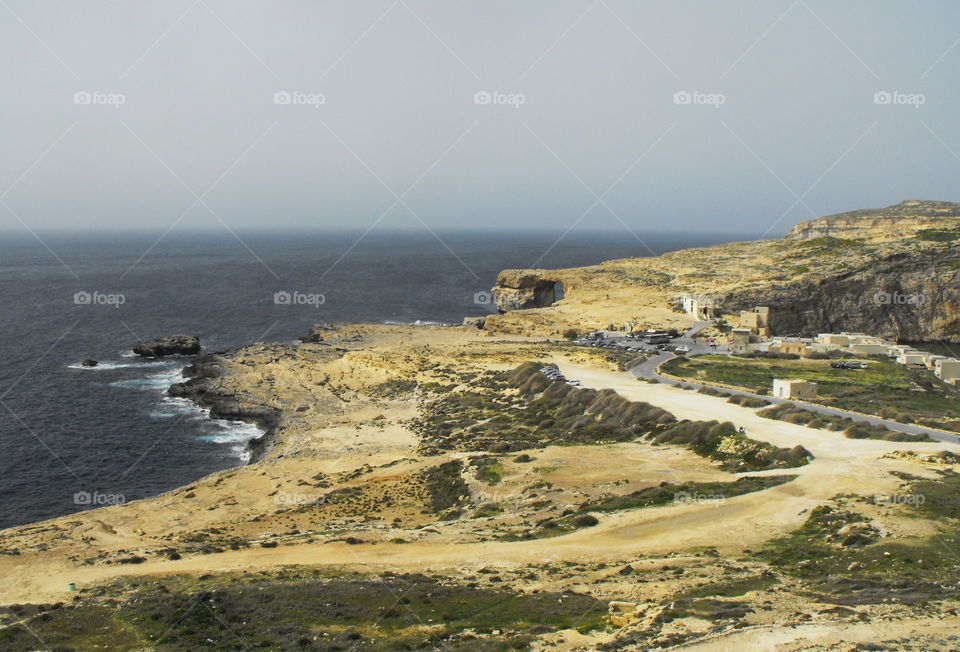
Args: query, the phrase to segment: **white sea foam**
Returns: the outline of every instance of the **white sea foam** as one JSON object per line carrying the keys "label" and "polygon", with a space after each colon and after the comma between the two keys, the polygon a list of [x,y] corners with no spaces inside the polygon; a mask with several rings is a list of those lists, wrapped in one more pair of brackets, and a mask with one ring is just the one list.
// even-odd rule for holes
{"label": "white sea foam", "polygon": [[183,378],[182,369],[167,369],[161,372],[150,374],[142,378],[122,380],[110,383],[110,386],[142,390],[151,390],[164,392],[173,384],[177,382],[181,382]]}
{"label": "white sea foam", "polygon": [[240,458],[244,464],[250,460],[250,453],[247,448],[247,443],[251,440],[262,436],[263,431],[255,425],[244,422],[215,419],[213,422],[217,430],[200,436],[199,439],[213,443],[230,445],[230,452]]}
{"label": "white sea foam", "polygon": [[412,321],[402,321],[386,320],[382,322],[384,325],[399,326],[438,326],[445,327],[456,326],[457,324],[446,322],[431,320],[418,320],[420,319]]}
{"label": "white sea foam", "polygon": [[135,363],[106,362],[94,367],[70,366],[85,369],[119,369],[140,368],[151,371],[142,377],[124,379],[109,383],[111,387],[144,391],[155,391],[161,394],[160,404],[148,413],[149,418],[164,420],[171,419],[186,419],[191,422],[197,422],[202,434],[198,434],[197,438],[202,441],[228,445],[231,452],[245,463],[249,460],[250,455],[246,448],[247,442],[262,435],[263,431],[254,424],[238,421],[211,418],[209,409],[198,406],[191,399],[168,396],[167,391],[171,385],[184,380],[182,363],[172,360]]}
{"label": "white sea foam", "polygon": [[162,366],[169,366],[175,362],[171,361],[148,361],[132,363],[122,362],[100,362],[95,366],[85,366],[80,363],[69,364],[66,368],[94,371],[114,370],[118,369],[139,368],[147,369]]}

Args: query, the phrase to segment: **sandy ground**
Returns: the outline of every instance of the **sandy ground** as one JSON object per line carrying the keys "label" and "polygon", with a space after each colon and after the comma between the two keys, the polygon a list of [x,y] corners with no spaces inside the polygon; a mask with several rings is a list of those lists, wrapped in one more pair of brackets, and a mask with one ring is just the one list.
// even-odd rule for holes
{"label": "sandy ground", "polygon": [[[0,558],[0,571],[7,580],[0,588],[0,601],[5,603],[62,598],[66,582],[87,584],[122,575],[270,568],[294,564],[357,564],[372,568],[408,571],[474,569],[485,565],[518,566],[548,559],[584,562],[609,562],[712,545],[726,554],[734,554],[802,524],[811,509],[840,493],[892,492],[897,482],[886,472],[893,468],[916,470],[909,461],[880,458],[891,451],[904,450],[927,452],[960,448],[947,445],[850,440],[834,433],[757,417],[754,410],[728,403],[724,399],[666,386],[640,382],[628,375],[595,366],[573,365],[558,357],[557,362],[568,377],[580,379],[587,387],[612,388],[627,398],[657,405],[684,419],[727,420],[744,427],[751,437],[787,448],[800,443],[815,455],[813,463],[793,471],[799,479],[768,490],[707,503],[680,503],[652,510],[635,510],[605,515],[598,526],[553,539],[516,542],[458,542],[455,535],[447,541],[432,539],[401,544],[304,543],[273,548],[250,548],[176,560],[151,560],[135,565],[77,565],[59,551]],[[256,507],[267,508],[272,500],[266,496],[278,487],[304,492],[291,480],[322,469],[328,474],[355,468],[359,459],[373,465],[413,455],[414,437],[404,428],[395,424],[381,428],[331,427],[316,435],[327,454],[305,459],[281,459],[225,473],[214,492],[199,483],[189,504],[176,492],[158,498],[89,513],[103,518],[80,519],[76,526],[95,531],[96,544],[108,548],[125,548],[144,535],[158,536],[185,520],[195,529],[206,513],[209,524],[221,524]],[[645,476],[633,475],[631,489],[665,480],[713,479],[732,476],[682,459],[693,454],[673,447],[637,447],[618,450],[615,457],[627,465],[645,469]],[[611,452],[554,447],[534,453],[537,459],[531,468],[548,467],[550,480],[568,488],[602,485],[616,475],[600,471]],[[510,475],[490,498],[510,495]]]}

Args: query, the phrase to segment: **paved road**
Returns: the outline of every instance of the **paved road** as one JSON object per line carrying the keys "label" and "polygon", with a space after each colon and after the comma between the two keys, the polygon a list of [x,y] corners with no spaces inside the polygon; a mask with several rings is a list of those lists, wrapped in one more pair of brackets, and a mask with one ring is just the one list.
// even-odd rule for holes
{"label": "paved road", "polygon": [[[905,424],[876,417],[805,402],[774,398],[768,395],[761,395],[745,391],[709,385],[717,389],[730,394],[760,398],[775,404],[793,403],[812,411],[826,415],[851,418],[857,421],[866,421],[872,424],[882,425],[894,430],[911,434],[925,434],[936,440],[960,445],[960,436],[949,434],[941,431],[912,424]],[[665,351],[630,368],[629,373],[639,378],[656,380],[669,385],[678,385],[678,381],[662,376],[656,372],[657,367],[675,357],[673,353]],[[682,383],[696,388],[704,387],[704,384],[689,382]],[[692,348],[691,355],[695,352]]]}

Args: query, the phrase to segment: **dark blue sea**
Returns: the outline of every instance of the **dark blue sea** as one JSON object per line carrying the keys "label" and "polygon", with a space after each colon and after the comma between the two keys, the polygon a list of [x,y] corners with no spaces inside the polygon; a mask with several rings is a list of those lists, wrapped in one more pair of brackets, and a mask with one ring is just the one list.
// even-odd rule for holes
{"label": "dark blue sea", "polygon": [[[358,241],[360,233],[241,233],[238,237],[225,233],[173,233],[156,242],[159,234],[39,234],[42,243],[28,232],[0,235],[0,528],[31,522],[90,508],[99,501],[132,500],[161,493],[218,470],[245,463],[244,443],[260,433],[248,424],[213,420],[188,402],[167,398],[166,389],[179,379],[188,359],[145,361],[132,356],[133,343],[171,332],[197,335],[208,352],[260,341],[292,342],[314,322],[460,323],[465,316],[491,312],[490,306],[475,303],[475,294],[491,288],[500,269],[536,266],[554,268],[593,264],[610,259],[651,255],[633,235],[617,233],[572,233],[551,248],[560,234],[510,232],[372,233]],[[654,253],[749,238],[749,234],[660,234],[639,234]],[[101,361],[94,369],[79,365],[87,357]],[[275,303],[277,292],[289,293],[289,303]]]}

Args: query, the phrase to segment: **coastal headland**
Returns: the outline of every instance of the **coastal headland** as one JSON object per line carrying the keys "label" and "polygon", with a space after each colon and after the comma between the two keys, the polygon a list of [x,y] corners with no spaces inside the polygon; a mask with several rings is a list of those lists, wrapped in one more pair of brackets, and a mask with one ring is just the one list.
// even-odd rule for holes
{"label": "coastal headland", "polygon": [[[956,577],[960,539],[960,444],[854,436],[796,419],[769,418],[762,406],[714,392],[639,380],[628,372],[654,352],[584,346],[574,341],[596,329],[687,329],[699,320],[677,305],[678,295],[714,296],[716,311],[702,337],[729,338],[721,323],[757,306],[770,307],[770,331],[787,337],[848,330],[911,342],[960,342],[960,210],[946,202],[905,202],[894,207],[824,218],[796,226],[785,238],[731,244],[565,270],[506,270],[492,290],[499,312],[454,328],[339,324],[318,326],[298,344],[260,343],[198,357],[171,390],[220,416],[257,423],[265,434],[251,443],[251,462],[153,498],[88,511],[0,531],[0,648],[36,649],[37,639],[65,649],[463,649],[758,649],[773,642],[785,649],[956,649],[960,587]],[[923,295],[924,303],[908,306],[874,300],[879,292]],[[918,388],[934,409],[942,388],[934,381]],[[268,622],[252,622],[253,604],[272,605]]]}

